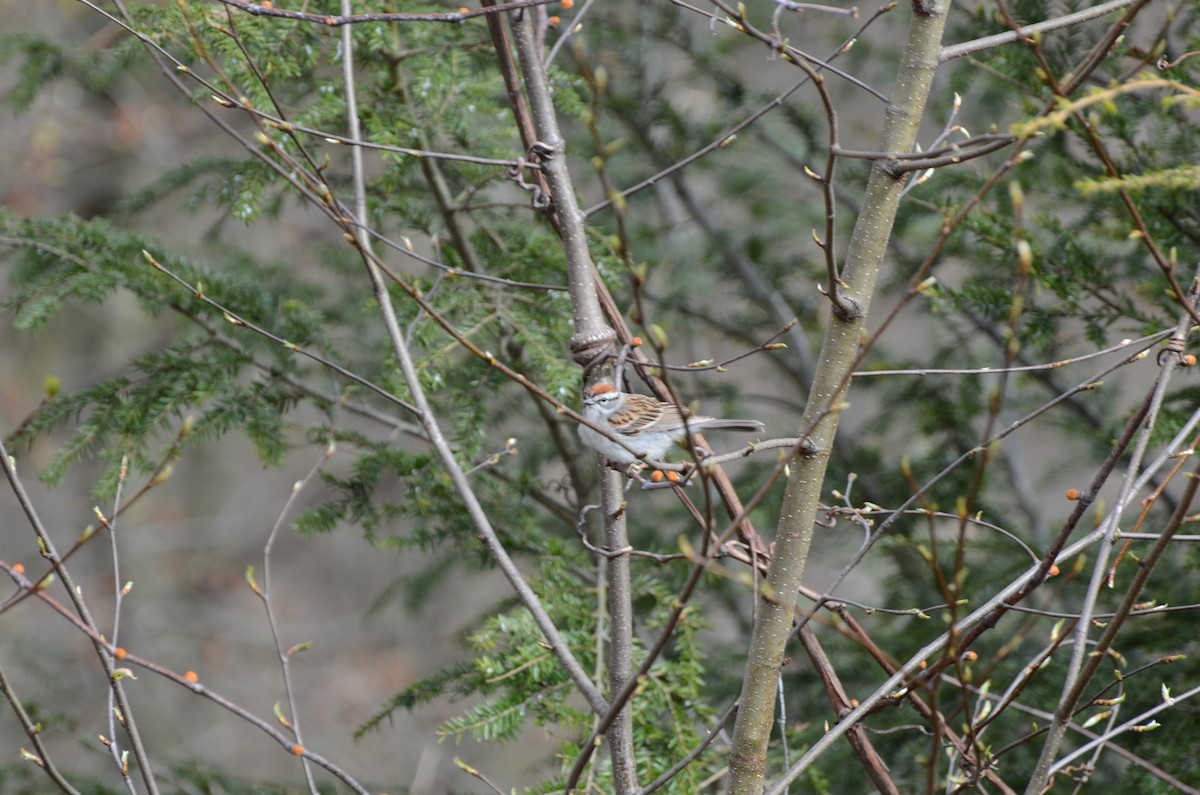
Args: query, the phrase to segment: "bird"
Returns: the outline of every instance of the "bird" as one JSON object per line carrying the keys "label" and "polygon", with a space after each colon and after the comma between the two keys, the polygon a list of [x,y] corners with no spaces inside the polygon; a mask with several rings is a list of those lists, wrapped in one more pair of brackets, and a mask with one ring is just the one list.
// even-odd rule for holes
{"label": "bird", "polygon": [[[639,394],[619,391],[613,385],[602,382],[585,389],[583,403],[583,416],[593,424],[610,430],[612,438],[585,425],[580,425],[579,434],[585,444],[609,460],[621,464],[633,464],[640,460],[663,461],[673,444],[683,439],[686,433],[719,429],[761,433],[765,428],[764,424],[756,420],[726,419],[695,415],[686,416],[679,405]],[[624,445],[614,440],[619,438]]]}

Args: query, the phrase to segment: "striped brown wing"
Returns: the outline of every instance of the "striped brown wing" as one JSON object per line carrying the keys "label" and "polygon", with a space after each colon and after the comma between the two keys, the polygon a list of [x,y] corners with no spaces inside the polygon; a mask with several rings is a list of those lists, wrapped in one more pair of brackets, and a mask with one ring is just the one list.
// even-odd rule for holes
{"label": "striped brown wing", "polygon": [[681,423],[678,406],[668,404],[640,394],[629,394],[621,411],[611,416],[608,421],[616,432],[626,435],[633,435],[647,430],[654,431],[667,431],[678,428]]}

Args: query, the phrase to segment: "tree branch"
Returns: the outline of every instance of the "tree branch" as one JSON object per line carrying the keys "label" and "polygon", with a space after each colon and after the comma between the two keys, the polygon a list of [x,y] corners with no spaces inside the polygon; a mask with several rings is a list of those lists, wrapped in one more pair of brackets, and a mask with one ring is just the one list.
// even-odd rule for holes
{"label": "tree branch", "polygon": [[[903,186],[877,162],[872,170],[863,206],[849,244],[841,274],[843,300],[858,308],[855,313],[832,312],[799,435],[809,437],[816,451],[793,462],[783,500],[773,559],[760,603],[749,651],[730,761],[730,792],[736,795],[760,795],[763,789],[778,674],[792,626],[795,595],[799,589],[812,538],[812,530],[840,412],[833,409],[842,402],[865,326],[865,320],[896,214]],[[936,66],[936,57],[949,3],[915,4],[894,98],[888,112],[879,147],[880,151],[912,151]],[[774,789],[781,789],[800,772],[794,768]]]}

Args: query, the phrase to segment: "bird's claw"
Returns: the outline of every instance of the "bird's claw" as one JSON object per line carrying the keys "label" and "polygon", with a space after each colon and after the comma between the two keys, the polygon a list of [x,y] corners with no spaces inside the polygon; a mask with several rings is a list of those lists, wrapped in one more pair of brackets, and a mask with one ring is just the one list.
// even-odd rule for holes
{"label": "bird's claw", "polygon": [[660,470],[656,469],[651,472],[648,481],[638,476],[638,480],[642,482],[643,490],[670,488],[678,486],[687,486],[695,471],[695,467],[688,467],[682,473],[670,470]]}
{"label": "bird's claw", "polygon": [[[627,488],[635,482],[640,483],[643,490],[654,490],[689,485],[692,478],[696,471],[696,467],[684,464],[685,468],[682,473],[672,470],[657,469],[646,462],[635,462],[622,467],[612,463],[613,468],[619,471],[628,478],[629,482]],[[643,470],[650,469],[649,475],[643,476]]]}

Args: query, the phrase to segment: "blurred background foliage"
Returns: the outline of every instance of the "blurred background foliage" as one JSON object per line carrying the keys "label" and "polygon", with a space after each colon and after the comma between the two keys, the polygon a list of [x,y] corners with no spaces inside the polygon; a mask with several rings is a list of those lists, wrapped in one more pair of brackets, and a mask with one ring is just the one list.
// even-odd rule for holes
{"label": "blurred background foliage", "polygon": [[[368,768],[381,787],[441,792],[465,787],[442,751],[433,773],[391,766],[396,712],[438,709],[434,737],[524,743],[491,759],[501,779],[552,792],[592,723],[522,608],[504,595],[447,478],[401,407],[243,328],[147,263],[143,250],[227,311],[406,398],[360,265],[333,225],[304,200],[247,118],[167,62],[165,80],[150,50],[94,10],[52,2],[0,38],[7,135],[0,229],[6,354],[2,430],[24,467],[83,505],[111,503],[124,457],[136,484],[154,484],[136,515],[149,522],[205,479],[178,480],[204,462],[223,471],[186,509],[229,525],[216,484],[309,461],[332,440],[338,451],[294,527],[384,562],[341,613],[376,635],[360,654],[387,655],[429,642],[424,627],[452,613],[453,637],[439,635],[401,672],[378,678],[336,719],[315,709],[319,733],[373,737],[381,756]],[[804,171],[825,167],[828,122],[813,90],[802,87],[729,143],[619,203],[590,213],[592,254],[605,281],[646,339],[663,339],[670,364],[727,359],[772,338],[795,316],[781,349],[671,382],[708,413],[765,418],[773,437],[795,433],[825,315],[823,258],[810,233],[826,224],[820,188]],[[1073,121],[1046,133],[942,242],[943,224],[969,204],[1008,156],[1007,150],[938,171],[903,201],[872,316],[883,320],[935,246],[936,285],[911,302],[871,348],[863,369],[977,368],[1056,361],[1171,327],[1181,311],[1134,229],[1088,132]],[[564,22],[545,31],[553,84],[582,205],[593,206],[724,137],[731,125],[775,101],[805,75],[755,41],[679,4],[621,2],[591,9],[580,31],[558,46],[580,8],[547,7]],[[368,150],[370,225],[393,245],[383,256],[461,334],[574,407],[580,378],[565,346],[573,329],[558,238],[502,166]],[[428,392],[483,503],[586,666],[596,666],[598,561],[578,540],[595,497],[594,470],[570,423],[465,350],[399,290],[393,292]],[[354,25],[354,62],[364,135],[371,143],[510,161],[523,153],[485,22]],[[1090,365],[1010,375],[1000,396],[996,375],[865,377],[855,381],[826,490],[853,488],[851,502],[893,506],[979,441],[990,415],[1005,425],[1057,396],[1093,369]],[[131,26],[212,85],[299,128],[346,134],[340,30],[303,22],[246,15],[215,2],[130,5]],[[1002,445],[972,508],[1038,551],[1070,509],[1062,490],[1085,483],[1156,373],[1149,360],[1072,399]],[[752,600],[741,566],[713,572],[636,702],[640,779],[650,781],[691,750],[738,693]],[[1200,161],[1196,108],[1140,89],[1084,111],[1158,248],[1178,257],[1177,279],[1186,286],[1200,245],[1200,197],[1191,166]],[[1013,44],[952,61],[940,69],[922,140],[933,140],[950,120],[971,133],[1006,130],[1055,100],[1043,77],[1070,73],[1112,20],[1109,16],[1044,36],[1040,50]],[[957,573],[951,521],[916,517],[883,540],[838,596],[902,611],[945,603],[931,560],[976,604],[1029,564],[1029,556],[1002,534],[974,530]],[[874,148],[909,11],[903,5],[871,24],[835,64],[855,80],[827,74],[844,149]],[[1123,85],[1158,61],[1200,47],[1196,7],[1163,1],[1145,9],[1084,90]],[[877,714],[872,738],[906,792],[924,790],[934,748],[904,709]],[[1009,682],[1049,632],[1052,618],[1016,615],[978,645],[973,681]],[[1186,782],[1200,781],[1189,741],[1200,729],[1196,708],[1184,703],[1169,714],[1169,729],[1126,740],[1129,749]],[[632,493],[629,514],[636,547],[667,555],[696,534],[669,493]],[[1188,612],[1136,618],[1121,644],[1121,669],[1196,648]],[[802,654],[784,673],[790,755],[812,743],[832,714]],[[685,562],[641,559],[635,567],[640,642],[653,638],[689,570]],[[780,17],[780,34],[815,57],[830,58],[874,10],[855,18],[811,11]],[[899,660],[942,631],[954,608],[925,615],[859,614],[874,639]],[[349,196],[347,147],[274,128],[273,140]],[[831,618],[818,628],[850,693],[870,691],[881,675]],[[861,531],[844,522],[819,534],[808,580],[819,591],[860,543]],[[1153,600],[1188,605],[1197,593],[1196,554],[1182,547],[1153,578]],[[868,163],[844,158],[835,172],[837,252],[854,224]],[[1161,791],[1164,783],[1111,753],[1087,786],[1093,792]],[[818,793],[863,791],[863,771],[839,745],[803,786]],[[1200,670],[1189,660],[1123,684],[1129,716],[1158,699],[1160,681],[1193,682]],[[993,2],[954,7],[947,44],[1006,30]],[[720,741],[663,791],[700,793],[724,764]],[[254,496],[257,531],[232,560],[257,547],[287,494],[280,481]],[[1171,434],[1197,403],[1192,374],[1177,378],[1160,431]],[[927,495],[927,505],[952,511],[976,475],[968,463]],[[1074,609],[1083,590],[1075,570],[1041,593],[1037,608]],[[1008,712],[987,738],[997,751],[1047,719]],[[236,789],[243,769],[188,768],[190,787]],[[776,462],[764,455],[730,467],[747,495]],[[1001,775],[1020,779],[1039,746],[1019,743],[1001,759]],[[950,685],[930,695],[956,726],[969,703]],[[368,617],[386,608],[410,616],[401,636],[379,633]],[[296,608],[323,641],[329,620],[319,596]],[[1054,704],[1054,676],[1033,680],[1021,703]],[[1045,19],[1046,3],[1006,3],[1018,22]],[[769,537],[778,499],[765,499],[751,519]],[[1019,284],[1017,241],[1034,250],[1028,285]],[[322,560],[323,575],[348,588],[359,576]],[[182,743],[173,758],[213,758],[211,747]],[[162,597],[197,598],[188,578],[163,588]],[[1189,60],[1169,76],[1194,87],[1198,61]],[[353,651],[330,684],[369,665]],[[202,108],[241,137],[257,155],[205,120]],[[356,13],[397,11],[390,3],[358,2]],[[774,5],[746,6],[764,30]],[[1014,213],[1010,184],[1023,186],[1024,212]],[[315,2],[308,11],[336,14],[335,3]],[[471,271],[536,287],[463,276]],[[422,2],[403,11],[448,11]]]}

